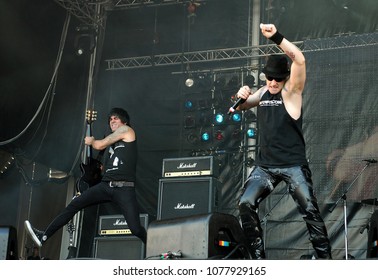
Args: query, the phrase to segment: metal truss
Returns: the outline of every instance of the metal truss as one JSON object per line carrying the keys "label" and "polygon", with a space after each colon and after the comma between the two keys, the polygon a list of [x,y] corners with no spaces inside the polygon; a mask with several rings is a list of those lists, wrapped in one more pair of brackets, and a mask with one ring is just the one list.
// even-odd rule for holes
{"label": "metal truss", "polygon": [[[105,13],[110,11],[117,10],[124,10],[145,7],[149,7],[169,5],[177,5],[179,4],[184,5],[188,3],[193,2],[200,5],[211,0],[141,0],[53,0],[58,4],[67,10],[70,14],[74,16],[82,22],[89,25],[94,25],[104,27]],[[102,11],[99,14],[98,10]]]}
{"label": "metal truss", "polygon": [[154,66],[160,66],[189,64],[208,62],[212,62],[227,61],[239,59],[254,58],[264,56],[269,53],[282,53],[282,50],[275,45],[270,45],[252,47],[234,48],[212,50],[208,50],[193,52],[166,54],[151,56],[134,57],[128,58],[112,59],[106,60],[107,64],[107,70],[117,70],[137,68],[144,68]]}
{"label": "metal truss", "polygon": [[[260,46],[222,49],[168,54],[162,54],[151,56],[146,56],[125,58],[111,59],[106,60],[107,64],[107,70],[120,70],[151,67],[156,66],[162,66],[211,62],[227,61],[245,59],[255,59],[268,54],[282,53],[281,49],[274,45],[262,45]],[[110,0],[53,0],[81,21],[86,24],[104,28],[106,12],[121,9],[126,9],[164,5],[185,4],[191,2],[201,4],[211,0]],[[296,43],[303,52],[309,52],[372,45],[378,45],[378,32],[369,34],[340,36],[327,39],[320,39],[308,40]]]}
{"label": "metal truss", "polygon": [[53,0],[58,4],[68,11],[72,15],[74,16],[83,23],[89,25],[93,25],[97,27],[103,27],[104,29],[105,23],[105,11],[111,7],[112,7],[112,0]]}
{"label": "metal truss", "polygon": [[198,4],[202,4],[210,0],[156,0],[112,0],[113,4],[113,8],[114,10],[119,9],[127,9],[145,7],[161,6],[166,5],[175,5],[179,4],[184,5],[193,2]]}
{"label": "metal truss", "polygon": [[[254,59],[271,54],[275,54],[282,53],[282,50],[274,44],[267,45],[263,45],[249,47],[208,50],[193,52],[178,53],[168,54],[163,54],[151,56],[132,57],[128,58],[110,59],[106,60],[107,66],[107,70],[124,70],[131,69],[173,65],[188,64],[192,65],[196,63],[227,61],[245,59]],[[342,36],[324,39],[317,39],[298,42],[293,42],[304,52],[311,52],[363,46],[374,45],[378,45],[378,33],[372,33],[370,34],[354,35]]]}
{"label": "metal truss", "polygon": [[370,33],[354,35],[350,34],[341,35],[336,37],[328,38],[322,38],[309,40],[305,41],[302,51],[305,52],[310,52],[327,50],[344,49],[342,48],[360,47],[369,46],[378,44],[378,32],[374,33]]}

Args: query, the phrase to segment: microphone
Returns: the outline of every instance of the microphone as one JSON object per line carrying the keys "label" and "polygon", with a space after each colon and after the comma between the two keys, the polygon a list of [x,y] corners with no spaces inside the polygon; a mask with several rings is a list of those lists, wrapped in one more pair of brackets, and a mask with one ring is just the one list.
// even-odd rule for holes
{"label": "microphone", "polygon": [[361,160],[369,163],[377,163],[377,160],[373,159],[365,159]]}
{"label": "microphone", "polygon": [[246,101],[246,99],[238,98],[238,100],[230,107],[228,113],[226,114],[229,114],[234,113],[236,109],[238,106]]}

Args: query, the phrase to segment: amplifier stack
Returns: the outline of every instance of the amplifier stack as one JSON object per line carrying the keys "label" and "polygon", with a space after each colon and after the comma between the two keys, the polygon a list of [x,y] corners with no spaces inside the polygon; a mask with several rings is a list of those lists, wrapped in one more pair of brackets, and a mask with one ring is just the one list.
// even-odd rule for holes
{"label": "amplifier stack", "polygon": [[218,203],[218,196],[219,182],[216,177],[219,175],[219,163],[211,156],[203,156],[201,157],[191,157],[163,159],[162,177],[159,181],[157,220],[161,220],[174,218],[185,217],[200,214],[212,213],[217,211]]}
{"label": "amplifier stack", "polygon": [[218,179],[220,164],[211,156],[195,157],[171,159],[163,159],[163,178],[159,180],[159,186],[157,220],[152,222],[148,228],[146,258],[159,258],[163,252],[180,252],[178,258],[191,259],[220,259],[224,257],[240,259],[250,258],[244,235],[238,220],[235,216],[221,213],[218,208],[218,194],[220,190],[220,183]]}
{"label": "amplifier stack", "polygon": [[[132,234],[126,221],[123,215],[105,215],[99,217],[99,227],[98,232],[99,236],[94,238],[94,249],[93,256],[100,259],[121,260],[141,260],[145,258],[145,244],[138,238]],[[148,226],[148,214],[140,214],[140,222],[147,230]]]}

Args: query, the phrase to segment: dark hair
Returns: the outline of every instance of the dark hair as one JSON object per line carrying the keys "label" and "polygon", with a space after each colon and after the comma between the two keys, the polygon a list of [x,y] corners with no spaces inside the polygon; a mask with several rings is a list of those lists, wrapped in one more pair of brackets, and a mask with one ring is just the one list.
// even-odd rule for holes
{"label": "dark hair", "polygon": [[111,116],[115,116],[119,118],[122,122],[123,123],[130,125],[130,118],[128,112],[121,108],[112,108],[109,114],[109,122]]}

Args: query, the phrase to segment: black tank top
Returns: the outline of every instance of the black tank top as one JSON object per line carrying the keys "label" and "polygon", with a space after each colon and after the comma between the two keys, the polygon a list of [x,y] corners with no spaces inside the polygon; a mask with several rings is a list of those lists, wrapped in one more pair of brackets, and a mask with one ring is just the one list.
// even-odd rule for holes
{"label": "black tank top", "polygon": [[288,113],[284,105],[281,92],[277,94],[272,94],[267,90],[262,96],[257,109],[257,114],[259,142],[259,148],[255,162],[258,165],[265,167],[289,167],[307,164],[305,149],[305,143],[302,130],[302,113],[298,120],[293,119]]}
{"label": "black tank top", "polygon": [[134,182],[136,178],[137,149],[137,145],[136,141],[131,142],[117,141],[113,146],[109,148],[109,157],[105,164],[104,174],[102,180],[105,181],[127,181]]}

